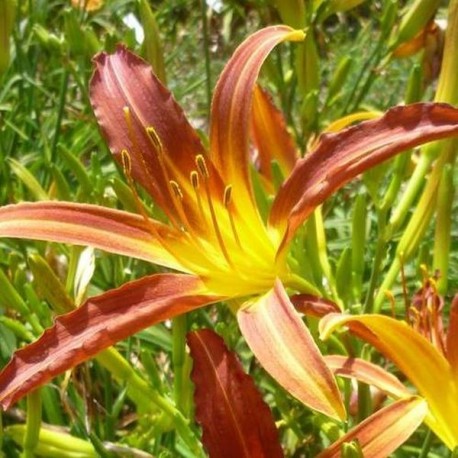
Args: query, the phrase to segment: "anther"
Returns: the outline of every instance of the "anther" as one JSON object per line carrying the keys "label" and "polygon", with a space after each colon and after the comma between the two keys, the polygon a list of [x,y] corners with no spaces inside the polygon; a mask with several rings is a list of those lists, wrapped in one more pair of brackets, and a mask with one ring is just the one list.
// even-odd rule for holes
{"label": "anther", "polygon": [[195,190],[199,189],[199,179],[197,171],[193,170],[190,174],[190,179],[192,186]]}
{"label": "anther", "polygon": [[199,154],[200,155],[197,155],[195,160],[197,168],[200,173],[204,178],[208,179],[209,177],[209,172],[206,164],[205,159],[203,155]]}
{"label": "anther", "polygon": [[183,200],[183,194],[181,189],[179,185],[176,181],[172,180],[169,181],[169,182],[176,198],[180,200]]}
{"label": "anther", "polygon": [[158,153],[162,153],[163,151],[163,146],[158,134],[157,133],[153,126],[149,126],[147,127],[146,128],[146,132],[155,149]]}
{"label": "anther", "polygon": [[223,201],[226,208],[230,205],[232,196],[232,185],[227,185],[224,191],[224,194]]}
{"label": "anther", "polygon": [[232,232],[235,240],[238,246],[241,248],[241,244],[235,224],[232,212],[230,207],[232,200],[232,185],[227,185],[229,186],[226,186],[224,191],[223,202],[228,214],[229,219]]}
{"label": "anther", "polygon": [[123,173],[127,176],[130,181],[131,177],[131,158],[129,152],[125,149],[124,148],[121,152],[121,160],[123,169]]}
{"label": "anther", "polygon": [[197,171],[193,170],[190,174],[190,181],[194,191],[199,210],[202,220],[202,222],[205,222],[205,216],[202,204],[201,196],[199,190],[200,185],[199,180],[199,176]]}

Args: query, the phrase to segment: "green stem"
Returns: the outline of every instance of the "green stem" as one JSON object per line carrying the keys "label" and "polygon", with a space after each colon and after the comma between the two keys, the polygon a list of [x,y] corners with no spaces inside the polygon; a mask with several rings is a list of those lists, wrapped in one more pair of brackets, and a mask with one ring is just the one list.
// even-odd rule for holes
{"label": "green stem", "polygon": [[59,95],[58,109],[55,127],[52,145],[51,150],[50,160],[51,164],[55,163],[57,151],[57,146],[60,135],[61,125],[64,112],[65,103],[66,95],[68,91],[69,75],[69,71],[67,67],[65,67],[62,79]]}
{"label": "green stem", "polygon": [[23,449],[22,458],[34,458],[35,454],[34,452],[39,440],[39,435],[41,426],[42,410],[41,394],[40,390],[36,390],[27,395],[27,412],[26,427],[23,442]]}
{"label": "green stem", "polygon": [[[388,272],[385,276],[382,284],[378,291],[374,301],[373,309],[373,313],[379,313],[384,299],[385,299],[385,291],[389,290],[397,278],[401,268],[401,264],[400,260],[398,256],[396,256],[393,262],[390,267]],[[370,312],[370,310],[367,311]]]}
{"label": "green stem", "polygon": [[318,288],[308,281],[300,276],[296,274],[292,273],[287,276],[287,277],[283,279],[284,284],[289,287],[296,290],[301,293],[305,293],[314,295],[318,296],[322,296],[323,294]]}
{"label": "green stem", "polygon": [[435,156],[434,154],[422,154],[411,178],[401,200],[392,214],[387,230],[389,234],[393,234],[402,224],[405,218],[411,209],[412,208],[412,204],[425,180],[428,170]]}
{"label": "green stem", "polygon": [[377,215],[379,232],[378,233],[378,237],[372,269],[369,285],[363,309],[364,313],[372,313],[374,308],[374,295],[376,287],[378,283],[380,273],[386,248],[386,239],[385,235],[386,223],[386,212],[382,211],[378,211]]}
{"label": "green stem", "polygon": [[211,79],[211,72],[210,49],[210,42],[208,32],[207,9],[206,0],[201,0],[201,10],[202,26],[203,42],[205,61],[206,82],[207,104],[207,111],[208,117],[210,117],[211,105],[211,92],[212,88]]}
{"label": "green stem", "polygon": [[174,396],[175,404],[179,410],[183,412],[184,405],[183,402],[184,401],[183,397],[185,390],[186,381],[184,377],[184,372],[186,353],[186,343],[187,321],[186,315],[182,315],[173,319],[172,330],[172,337],[173,341],[172,356],[174,379]]}
{"label": "green stem", "polygon": [[427,458],[429,454],[429,451],[431,447],[433,439],[433,434],[431,430],[428,430],[426,434],[419,457],[417,458]]}

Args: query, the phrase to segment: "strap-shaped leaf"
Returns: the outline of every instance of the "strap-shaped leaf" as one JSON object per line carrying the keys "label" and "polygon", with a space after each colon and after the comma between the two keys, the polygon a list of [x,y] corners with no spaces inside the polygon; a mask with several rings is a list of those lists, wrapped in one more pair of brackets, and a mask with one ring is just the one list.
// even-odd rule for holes
{"label": "strap-shaped leaf", "polygon": [[278,435],[272,415],[269,408],[257,390],[251,377],[245,374],[235,354],[226,347],[222,338],[209,329],[189,333],[187,338],[193,360],[193,368],[191,376],[195,386],[196,419],[201,424],[203,431],[203,442],[211,457],[222,458],[244,457],[249,458],[280,458],[284,455],[279,444]]}

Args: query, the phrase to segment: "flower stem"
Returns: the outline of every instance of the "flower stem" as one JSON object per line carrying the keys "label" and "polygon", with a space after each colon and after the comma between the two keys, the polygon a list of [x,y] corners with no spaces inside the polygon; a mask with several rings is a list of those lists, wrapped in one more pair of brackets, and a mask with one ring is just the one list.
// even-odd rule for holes
{"label": "flower stem", "polygon": [[431,430],[428,430],[426,434],[419,457],[417,458],[426,458],[428,457],[430,448],[432,444],[433,438],[433,434]]}
{"label": "flower stem", "polygon": [[40,390],[36,390],[28,394],[27,399],[27,414],[26,427],[23,442],[23,449],[22,458],[33,458],[35,455],[34,451],[38,443],[40,430],[41,426],[42,412],[41,394]]}
{"label": "flower stem", "polygon": [[174,398],[175,404],[179,410],[183,412],[184,404],[184,396],[186,381],[184,377],[185,362],[186,356],[186,343],[187,321],[186,315],[182,315],[173,319],[172,329],[173,341],[172,356],[174,376]]}
{"label": "flower stem", "polygon": [[207,103],[207,108],[208,116],[210,116],[211,104],[211,87],[212,89],[211,80],[211,74],[210,51],[210,43],[208,31],[207,10],[207,5],[206,0],[201,0],[201,12],[202,24],[203,44],[205,60],[206,83]]}

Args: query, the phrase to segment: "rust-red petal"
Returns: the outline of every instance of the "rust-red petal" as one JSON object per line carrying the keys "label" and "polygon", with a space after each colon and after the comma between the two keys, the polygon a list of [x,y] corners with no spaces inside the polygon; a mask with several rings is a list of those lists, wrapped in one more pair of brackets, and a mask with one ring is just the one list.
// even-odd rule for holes
{"label": "rust-red petal", "polygon": [[[186,119],[183,112],[170,93],[153,73],[151,67],[142,59],[129,51],[124,46],[119,46],[113,55],[102,53],[96,56],[94,60],[96,67],[90,86],[91,103],[103,134],[111,150],[118,162],[122,163],[121,154],[123,150],[127,151],[130,157],[132,177],[140,183],[148,190],[155,200],[171,217],[175,216],[173,198],[168,181],[174,180],[186,191],[185,182],[189,186],[189,177],[191,170],[195,169],[195,155],[205,152],[197,135]],[[158,148],[157,141],[152,140],[145,130],[149,127],[153,128],[163,148]],[[123,109],[129,107],[132,125],[130,130]]]}
{"label": "rust-red petal", "polygon": [[458,293],[454,298],[451,305],[450,309],[450,313],[449,324],[446,337],[446,355],[452,369],[458,377]]}
{"label": "rust-red petal", "polygon": [[263,177],[272,185],[272,162],[277,161],[285,177],[289,176],[299,156],[294,142],[290,134],[287,129],[284,117],[274,104],[270,95],[262,88],[256,84],[253,96],[253,106],[251,119],[252,133],[253,141],[256,153],[256,166]]}
{"label": "rust-red petal", "polygon": [[174,274],[161,274],[146,277],[129,283],[88,300],[77,309],[67,314],[57,317],[53,326],[45,331],[39,339],[16,352],[11,360],[0,374],[0,405],[5,409],[32,390],[42,385],[55,376],[90,358],[111,345],[149,326],[217,300],[207,292],[206,287],[198,277]]}
{"label": "rust-red petal", "polygon": [[283,457],[272,413],[256,388],[251,377],[245,373],[235,354],[227,348],[222,338],[209,329],[205,329],[189,333],[187,338],[193,361],[192,379],[195,385],[196,418],[203,428],[203,442],[210,456],[216,458],[279,458]]}
{"label": "rust-red petal", "polygon": [[291,302],[299,312],[308,315],[316,317],[322,317],[329,313],[338,313],[341,311],[338,305],[332,301],[328,299],[307,294],[297,294],[290,297]]}
{"label": "rust-red petal", "polygon": [[250,131],[250,118],[252,106],[253,90],[261,67],[264,61],[275,46],[284,41],[303,40],[304,32],[294,30],[286,26],[271,26],[263,29],[251,35],[239,46],[224,69],[216,86],[212,104],[210,142],[210,150],[212,158],[226,185],[231,185],[233,189],[233,200],[237,205],[241,205],[245,213],[249,212],[250,219],[257,218],[256,205],[251,190],[248,162],[248,154]]}
{"label": "rust-red petal", "polygon": [[405,150],[424,143],[458,134],[458,110],[446,104],[420,103],[406,106],[398,106],[391,109],[382,117],[376,120],[364,122],[335,134],[323,134],[315,150],[297,162],[292,174],[282,185],[272,207],[269,223],[283,239],[283,246],[286,246],[299,226],[323,201],[349,181],[364,171]]}

